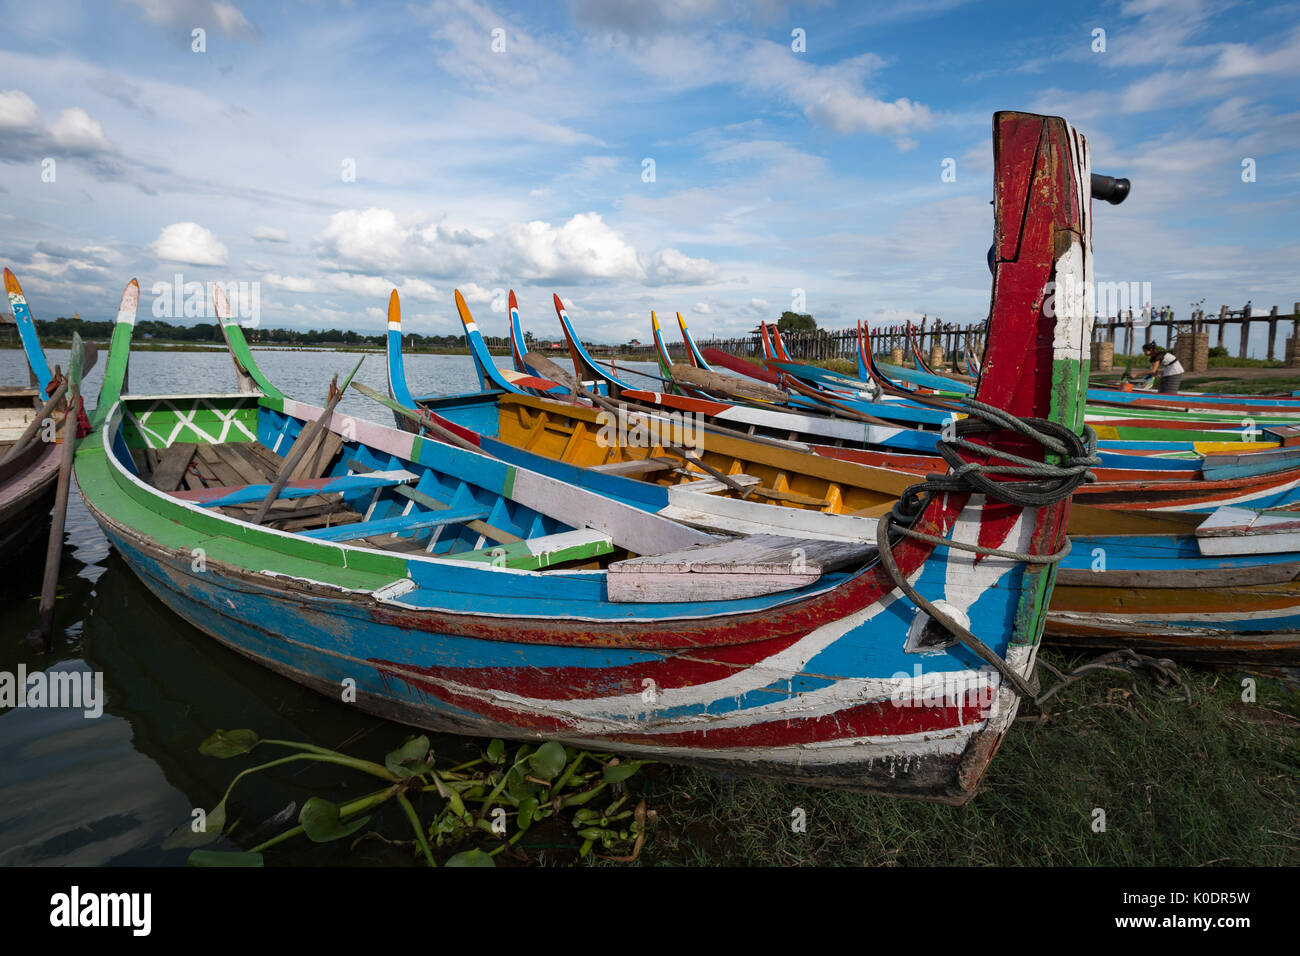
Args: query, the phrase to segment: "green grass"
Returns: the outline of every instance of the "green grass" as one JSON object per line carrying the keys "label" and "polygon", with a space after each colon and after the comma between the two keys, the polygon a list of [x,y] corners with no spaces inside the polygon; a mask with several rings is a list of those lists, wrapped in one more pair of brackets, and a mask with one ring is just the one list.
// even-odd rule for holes
{"label": "green grass", "polygon": [[[1088,678],[1054,697],[1045,716],[1030,705],[1011,729],[977,796],[965,807],[949,807],[715,775],[676,767],[650,776],[646,785],[658,819],[643,854],[642,864],[733,865],[1106,865],[1110,866],[1293,865],[1300,863],[1300,829],[1297,800],[1300,775],[1300,694],[1260,680],[1259,703],[1241,703],[1241,676],[1183,671],[1193,691],[1193,703],[1115,674]],[[806,833],[793,832],[791,814],[797,806],[806,812]],[[1106,811],[1106,832],[1093,832],[1094,808]]]}

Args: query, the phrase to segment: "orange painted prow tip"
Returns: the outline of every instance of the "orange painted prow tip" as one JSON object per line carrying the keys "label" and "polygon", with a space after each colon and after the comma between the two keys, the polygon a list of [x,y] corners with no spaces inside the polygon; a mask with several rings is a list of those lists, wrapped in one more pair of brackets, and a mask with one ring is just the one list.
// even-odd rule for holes
{"label": "orange painted prow tip", "polygon": [[473,321],[472,316],[469,311],[468,306],[464,298],[459,289],[454,289],[454,298],[457,310],[463,322],[468,321]]}
{"label": "orange painted prow tip", "polygon": [[13,293],[22,294],[21,286],[13,272],[7,266],[4,270],[4,280],[6,291]]}
{"label": "orange painted prow tip", "polygon": [[518,310],[518,304],[516,295],[513,289],[510,289],[508,295],[508,308],[511,310]]}
{"label": "orange painted prow tip", "polygon": [[558,294],[553,294],[553,299],[554,305],[557,311],[565,310],[564,304]]}
{"label": "orange painted prow tip", "polygon": [[398,291],[395,289],[391,292],[388,304],[388,322],[395,323],[400,326],[401,319],[400,312],[400,303]]}

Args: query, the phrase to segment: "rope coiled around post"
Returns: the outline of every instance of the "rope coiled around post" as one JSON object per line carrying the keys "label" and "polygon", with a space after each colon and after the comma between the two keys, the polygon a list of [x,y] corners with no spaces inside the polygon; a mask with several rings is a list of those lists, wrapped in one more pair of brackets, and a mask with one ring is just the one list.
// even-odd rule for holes
{"label": "rope coiled around post", "polygon": [[[881,517],[876,531],[881,563],[895,585],[918,607],[991,666],[1023,696],[1034,697],[1038,689],[1037,677],[1028,682],[989,646],[918,593],[906,579],[894,559],[889,535],[891,531],[932,545],[963,550],[984,556],[996,556],[1034,564],[1054,564],[1070,552],[1069,538],[1060,550],[1050,555],[1037,555],[959,542],[913,530],[909,525],[919,518],[935,495],[954,492],[977,493],[1019,507],[1042,507],[1068,498],[1082,482],[1096,480],[1089,468],[1099,464],[1096,433],[1085,424],[1082,438],[1062,424],[1035,418],[1020,419],[999,408],[969,398],[961,401],[971,416],[955,423],[955,437],[938,442],[938,451],[952,469],[948,475],[929,475],[921,482],[906,489],[891,511]],[[1001,430],[1013,431],[1033,441],[1061,459],[1059,463],[1040,462],[967,440],[964,436],[986,434]],[[965,461],[958,450],[1010,463],[997,465]],[[1030,479],[1022,481],[992,480],[993,475]]]}

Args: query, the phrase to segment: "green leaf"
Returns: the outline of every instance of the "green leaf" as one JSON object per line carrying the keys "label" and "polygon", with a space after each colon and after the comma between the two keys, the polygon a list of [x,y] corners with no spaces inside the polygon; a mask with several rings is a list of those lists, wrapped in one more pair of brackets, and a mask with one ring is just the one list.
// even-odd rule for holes
{"label": "green leaf", "polygon": [[263,853],[258,852],[195,850],[188,857],[189,865],[197,867],[264,867]]}
{"label": "green leaf", "polygon": [[205,828],[198,831],[193,830],[193,820],[187,822],[171,831],[164,840],[162,848],[166,850],[201,847],[213,842],[219,837],[226,824],[226,807],[224,798],[213,810],[206,812],[204,819]]}
{"label": "green leaf", "polygon": [[427,771],[426,758],[430,748],[428,737],[422,736],[408,738],[400,747],[385,756],[385,767],[392,773],[402,779],[417,776]]}
{"label": "green leaf", "polygon": [[503,740],[499,739],[493,739],[486,749],[486,756],[491,763],[496,764],[500,764],[504,761],[506,752],[506,746]]}
{"label": "green leaf", "polygon": [[523,766],[516,766],[509,771],[504,789],[504,795],[516,806],[523,800],[533,796],[541,789],[539,785],[527,780]]}
{"label": "green leaf", "polygon": [[539,807],[539,802],[536,797],[528,797],[518,803],[518,812],[517,825],[520,830],[525,830],[530,826]]}
{"label": "green leaf", "polygon": [[369,815],[343,824],[340,819],[340,810],[337,804],[319,797],[311,797],[305,802],[298,820],[309,839],[318,843],[328,842],[346,837],[359,830],[371,819]]}
{"label": "green leaf", "polygon": [[545,780],[553,780],[564,768],[566,764],[566,756],[564,747],[557,742],[551,741],[544,744],[534,753],[528,757],[528,763],[534,775]]}
{"label": "green leaf", "polygon": [[445,867],[496,867],[493,857],[476,848],[455,854],[446,862]]}
{"label": "green leaf", "polygon": [[260,740],[255,732],[245,729],[226,731],[218,729],[200,744],[199,751],[202,755],[225,759],[251,752]]}
{"label": "green leaf", "polygon": [[603,769],[602,778],[606,783],[615,783],[627,780],[637,772],[647,761],[627,761],[629,762],[608,765]]}

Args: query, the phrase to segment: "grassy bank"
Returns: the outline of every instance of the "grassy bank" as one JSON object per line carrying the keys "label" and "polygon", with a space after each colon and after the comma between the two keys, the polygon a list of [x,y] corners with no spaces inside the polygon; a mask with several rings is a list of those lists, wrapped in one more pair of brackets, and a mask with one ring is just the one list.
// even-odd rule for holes
{"label": "grassy bank", "polygon": [[[1258,703],[1242,703],[1241,675],[1183,670],[1193,701],[1114,674],[1088,678],[1054,697],[1045,712],[1030,705],[1011,729],[978,794],[967,806],[957,808],[718,776],[690,769],[661,769],[647,778],[646,790],[660,818],[643,855],[642,864],[788,865],[1295,865],[1300,863],[1300,694],[1276,682],[1258,681]],[[806,833],[791,829],[795,807],[806,813]],[[1105,832],[1094,832],[1095,810],[1105,811]]]}

